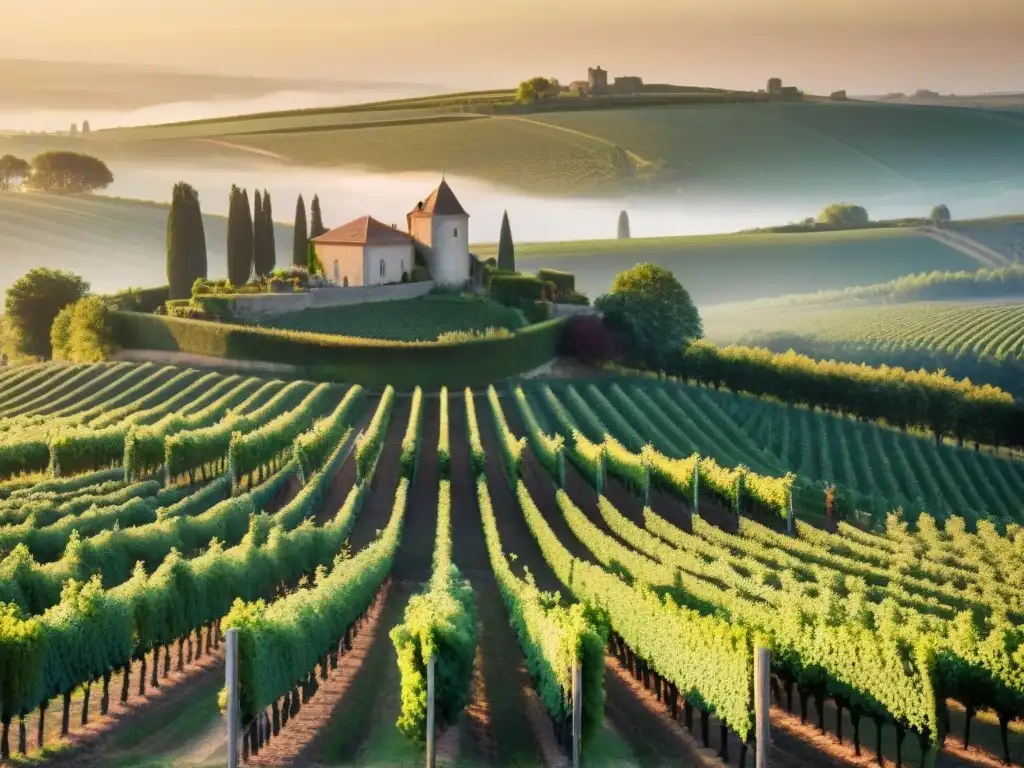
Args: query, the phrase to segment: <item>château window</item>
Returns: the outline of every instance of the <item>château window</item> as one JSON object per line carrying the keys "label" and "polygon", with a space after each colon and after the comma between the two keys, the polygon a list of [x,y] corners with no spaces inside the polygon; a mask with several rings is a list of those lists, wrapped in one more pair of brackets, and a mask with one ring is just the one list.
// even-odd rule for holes
{"label": "ch\u00e2teau window", "polygon": [[381,258],[380,265],[380,277],[383,277],[382,278],[386,276],[386,266],[385,261]]}
{"label": "ch\u00e2teau window", "polygon": [[458,229],[456,226],[453,230],[453,236],[457,238],[458,236]]}
{"label": "ch\u00e2teau window", "polygon": [[340,266],[338,260],[334,260],[333,264],[334,282],[337,284],[340,280]]}

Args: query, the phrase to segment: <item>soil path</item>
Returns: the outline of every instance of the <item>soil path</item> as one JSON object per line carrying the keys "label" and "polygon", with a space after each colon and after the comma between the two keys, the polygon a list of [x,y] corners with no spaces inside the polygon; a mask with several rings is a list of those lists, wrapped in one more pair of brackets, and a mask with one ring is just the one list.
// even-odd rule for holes
{"label": "soil path", "polygon": [[[546,766],[557,765],[562,757],[525,665],[525,660],[491,569],[476,498],[476,489],[469,465],[465,403],[463,396],[450,397],[449,408],[450,432],[452,440],[453,560],[473,587],[478,616],[478,650],[470,704],[465,715],[462,754],[485,765],[533,767],[540,761]],[[505,486],[504,478],[496,480]]]}

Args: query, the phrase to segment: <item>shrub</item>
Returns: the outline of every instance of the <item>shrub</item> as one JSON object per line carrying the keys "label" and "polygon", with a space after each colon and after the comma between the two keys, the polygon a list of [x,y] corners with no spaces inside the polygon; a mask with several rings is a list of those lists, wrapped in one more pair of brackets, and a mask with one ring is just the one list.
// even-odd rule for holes
{"label": "shrub", "polygon": [[528,275],[495,272],[491,274],[488,290],[490,297],[502,304],[515,307],[524,307],[528,302],[550,301],[556,293],[555,285],[550,282]]}
{"label": "shrub", "polygon": [[148,313],[156,312],[164,307],[165,303],[169,300],[169,286],[144,289],[130,288],[108,297],[108,302],[114,309]]}
{"label": "shrub", "polygon": [[54,359],[85,363],[92,363],[107,360],[117,347],[114,341],[114,330],[110,307],[102,298],[93,296],[82,299],[75,303],[64,308],[58,315],[51,330]]}
{"label": "shrub", "polygon": [[617,344],[615,336],[604,324],[598,315],[577,315],[570,317],[563,339],[561,355],[590,363],[601,363],[611,361],[617,358]]}
{"label": "shrub", "polygon": [[83,297],[88,291],[89,285],[83,279],[72,273],[44,268],[34,268],[14,282],[8,289],[5,304],[6,328],[13,351],[17,355],[47,358],[51,355],[50,333],[53,323],[61,309]]}
{"label": "shrub", "polygon": [[586,306],[590,306],[590,299],[584,294],[576,291],[572,291],[566,294],[560,294],[557,299],[557,303],[575,305]]}

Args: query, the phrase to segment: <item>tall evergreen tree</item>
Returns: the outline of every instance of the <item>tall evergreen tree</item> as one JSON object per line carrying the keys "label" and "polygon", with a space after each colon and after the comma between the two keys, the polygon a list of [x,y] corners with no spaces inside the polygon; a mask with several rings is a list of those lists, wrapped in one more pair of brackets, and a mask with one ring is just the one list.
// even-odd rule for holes
{"label": "tall evergreen tree", "polygon": [[514,244],[507,212],[505,210],[501,225],[498,250],[497,265],[500,270],[515,271],[515,263]]}
{"label": "tall evergreen tree", "polygon": [[243,285],[251,279],[253,273],[254,257],[254,239],[253,218],[247,190],[243,189],[239,208],[241,222],[239,226],[241,250],[240,274],[244,274],[244,278],[238,285]]}
{"label": "tall evergreen tree", "polygon": [[192,271],[192,279],[199,278],[206,280],[208,276],[208,258],[204,224],[201,209],[201,205],[197,190],[192,189],[188,211],[189,217],[190,257],[190,264]]}
{"label": "tall evergreen tree", "polygon": [[630,232],[630,226],[628,214],[624,209],[620,213],[618,221],[618,230],[617,235],[618,239],[628,239],[631,237]]}
{"label": "tall evergreen tree", "polygon": [[268,190],[263,190],[261,217],[259,222],[262,232],[261,250],[256,255],[256,270],[259,275],[271,275],[276,265],[276,248],[271,198]]}
{"label": "tall evergreen tree", "polygon": [[192,285],[197,277],[206,277],[206,256],[205,237],[198,197],[195,189],[185,182],[178,182],[173,189],[171,206],[168,217],[166,236],[167,270],[170,299],[182,299],[191,297]]}
{"label": "tall evergreen tree", "polygon": [[265,239],[265,228],[263,216],[262,192],[257,189],[254,194],[254,198],[252,218],[253,236],[253,274],[257,280],[263,275],[262,268],[264,259]]}
{"label": "tall evergreen tree", "polygon": [[229,281],[234,285],[239,286],[245,284],[248,280],[250,268],[249,259],[245,252],[246,234],[245,214],[242,209],[245,204],[242,197],[242,190],[234,184],[231,190],[229,202],[229,213],[227,239],[227,272]]}
{"label": "tall evergreen tree", "polygon": [[308,267],[308,236],[306,210],[303,198],[301,194],[297,198],[293,236],[293,253],[292,264],[296,267]]}
{"label": "tall evergreen tree", "polygon": [[321,208],[318,195],[314,195],[311,205],[311,218],[309,235],[310,239],[320,236],[328,231],[323,223]]}

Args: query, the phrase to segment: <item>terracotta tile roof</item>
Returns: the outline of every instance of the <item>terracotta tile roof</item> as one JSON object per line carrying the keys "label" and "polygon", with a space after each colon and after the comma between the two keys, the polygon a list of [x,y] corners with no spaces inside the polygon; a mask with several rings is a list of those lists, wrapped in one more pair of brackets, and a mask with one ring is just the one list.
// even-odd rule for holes
{"label": "terracotta tile roof", "polygon": [[334,244],[405,244],[412,241],[411,236],[407,233],[377,220],[370,216],[364,216],[355,220],[343,225],[313,239],[313,243]]}
{"label": "terracotta tile roof", "polygon": [[461,205],[446,181],[442,180],[439,186],[421,203],[412,210],[409,215],[426,214],[449,215],[468,215]]}

